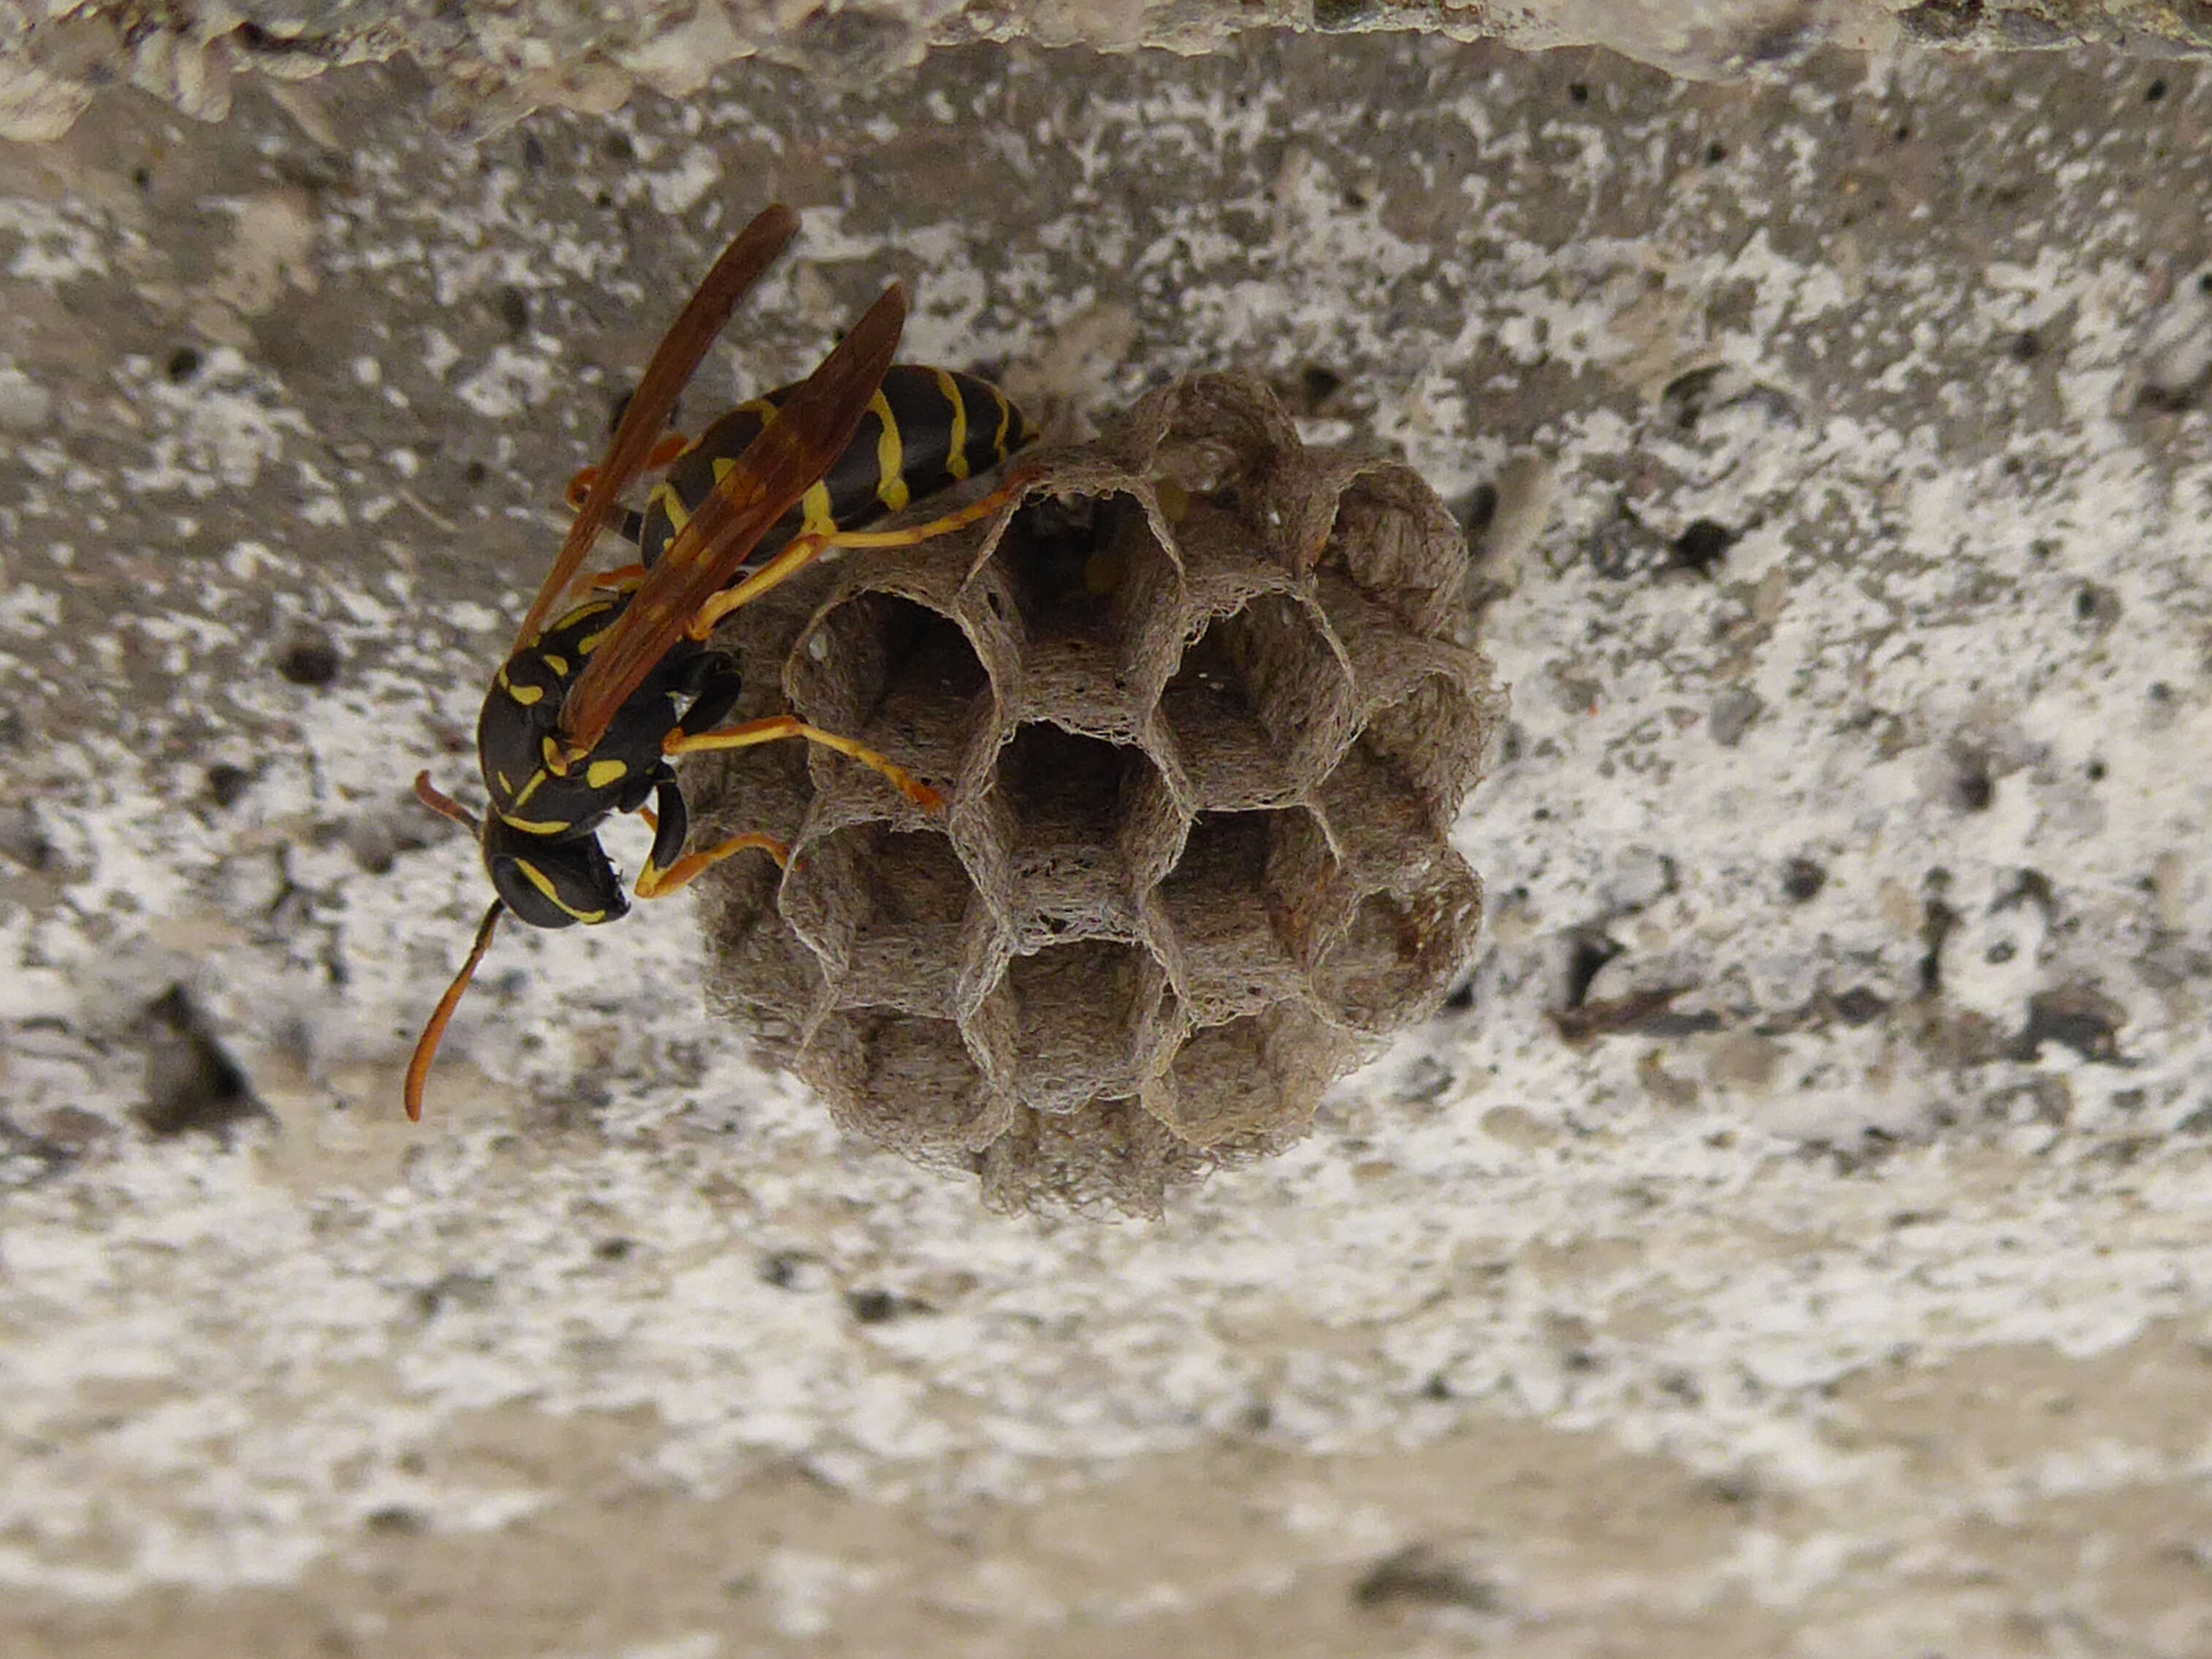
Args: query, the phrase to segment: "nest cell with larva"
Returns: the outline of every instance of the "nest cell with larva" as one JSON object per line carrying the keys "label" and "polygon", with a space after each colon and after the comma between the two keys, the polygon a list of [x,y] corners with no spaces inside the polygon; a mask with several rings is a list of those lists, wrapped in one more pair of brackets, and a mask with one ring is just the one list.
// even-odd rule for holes
{"label": "nest cell with larva", "polygon": [[784,708],[877,747],[945,791],[942,817],[915,809],[874,773],[808,744],[767,745],[708,758],[688,775],[701,839],[763,830],[791,843],[787,872],[756,855],[720,865],[703,882],[712,997],[763,1060],[803,1075],[848,1131],[926,1163],[975,1171],[993,1204],[1156,1210],[1169,1188],[1301,1137],[1325,1090],[1389,1033],[1433,1012],[1468,961],[1481,917],[1480,883],[1448,838],[1503,704],[1485,659],[1466,643],[1470,556],[1461,529],[1419,475],[1394,459],[1306,447],[1270,392],[1243,379],[1206,375],[1151,395],[1093,440],[1027,457],[1041,475],[1024,501],[963,533],[824,564],[731,617],[717,641],[740,657],[750,717]]}

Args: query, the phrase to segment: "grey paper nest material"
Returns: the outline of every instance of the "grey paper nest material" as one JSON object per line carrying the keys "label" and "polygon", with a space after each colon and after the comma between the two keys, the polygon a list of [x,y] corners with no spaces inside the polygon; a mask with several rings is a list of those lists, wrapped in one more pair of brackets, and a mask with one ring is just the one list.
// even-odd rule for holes
{"label": "grey paper nest material", "polygon": [[975,1170],[996,1206],[1100,1203],[1151,1212],[1169,1186],[1301,1136],[1324,1090],[1384,1034],[1434,1010],[1470,951],[1480,919],[1480,884],[1447,838],[1500,705],[1485,659],[1464,645],[1468,556],[1460,531],[1426,484],[1400,462],[1306,448],[1269,392],[1243,380],[1206,376],[1150,397],[1097,440],[1036,457],[1045,472],[1025,504],[967,533],[824,567],[732,617],[721,642],[742,653],[750,715],[790,706],[815,725],[860,737],[945,791],[942,819],[912,808],[873,773],[811,745],[778,744],[719,757],[692,776],[705,836],[766,829],[794,846],[787,875],[756,855],[723,864],[708,880],[714,994],[766,1060],[799,1070],[849,1130],[924,1162]]}

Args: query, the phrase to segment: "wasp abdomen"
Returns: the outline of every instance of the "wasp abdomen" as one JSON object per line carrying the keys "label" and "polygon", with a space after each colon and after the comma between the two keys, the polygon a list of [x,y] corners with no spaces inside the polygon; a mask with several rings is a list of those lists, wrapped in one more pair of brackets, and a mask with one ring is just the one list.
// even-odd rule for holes
{"label": "wasp abdomen", "polygon": [[[1000,389],[974,376],[921,365],[895,365],[885,375],[853,441],[803,500],[761,543],[752,562],[769,556],[806,525],[852,529],[1001,464],[1030,436],[1019,413]],[[713,422],[652,490],[636,535],[643,563],[653,565],[689,517],[760,430],[765,418],[793,390],[786,386],[749,401]]]}

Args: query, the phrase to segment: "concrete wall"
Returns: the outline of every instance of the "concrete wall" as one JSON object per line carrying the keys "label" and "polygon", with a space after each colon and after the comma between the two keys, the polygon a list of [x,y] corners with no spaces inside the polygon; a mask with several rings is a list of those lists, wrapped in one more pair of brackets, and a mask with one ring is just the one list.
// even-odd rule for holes
{"label": "concrete wall", "polygon": [[[866,1654],[2177,1655],[2212,1651],[2206,1456],[2212,756],[2212,88],[2191,66],[2103,55],[1804,57],[1752,83],[1684,83],[1611,57],[1410,38],[1255,36],[1202,60],[978,46],[836,95],[762,64],[598,116],[542,113],[471,147],[439,129],[437,83],[402,60],[240,93],[216,125],[119,89],[49,144],[0,149],[0,1648],[11,1654],[862,1655]],[[799,370],[886,275],[916,280],[915,356],[1001,373],[1054,408],[1110,407],[1175,372],[1233,364],[1273,377],[1317,437],[1393,440],[1482,528],[1485,641],[1516,697],[1509,738],[1458,829],[1492,911],[1468,997],[1334,1094],[1313,1138],[1139,1224],[986,1216],[968,1186],[838,1143],[813,1102],[750,1067],[697,1000],[698,948],[684,901],[591,933],[501,940],[418,1132],[398,1117],[398,1068],[483,901],[470,848],[407,798],[418,766],[460,789],[481,687],[558,536],[560,489],[722,234],[773,194],[809,210],[806,238],[704,372],[686,416]]]}

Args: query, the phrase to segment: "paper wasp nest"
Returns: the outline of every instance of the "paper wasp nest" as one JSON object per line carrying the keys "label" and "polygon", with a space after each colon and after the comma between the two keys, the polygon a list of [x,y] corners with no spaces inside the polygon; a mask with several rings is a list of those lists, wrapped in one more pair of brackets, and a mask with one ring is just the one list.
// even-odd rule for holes
{"label": "paper wasp nest", "polygon": [[1206,376],[1150,397],[1096,441],[1028,457],[1045,474],[1024,507],[914,549],[852,553],[733,616],[719,641],[741,654],[750,716],[790,706],[815,726],[860,737],[945,792],[944,818],[915,810],[874,773],[813,745],[784,742],[718,757],[690,774],[701,846],[711,836],[765,829],[795,848],[788,875],[752,854],[723,864],[704,881],[714,995],[765,1060],[798,1070],[848,1129],[926,1163],[975,1170],[997,1206],[1098,1203],[1152,1212],[1168,1187],[1300,1137],[1326,1087],[1389,1031],[1433,1011],[1468,957],[1480,920],[1480,883],[1447,838],[1500,704],[1484,659],[1462,644],[1469,559],[1462,533],[1429,488],[1400,462],[1306,449],[1273,397],[1254,382]]}

